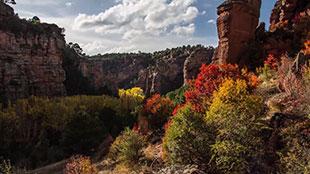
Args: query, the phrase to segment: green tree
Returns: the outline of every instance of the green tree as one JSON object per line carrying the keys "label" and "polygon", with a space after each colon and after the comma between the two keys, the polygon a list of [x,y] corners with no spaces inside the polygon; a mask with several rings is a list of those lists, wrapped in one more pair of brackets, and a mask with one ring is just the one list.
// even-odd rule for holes
{"label": "green tree", "polygon": [[143,153],[142,148],[144,147],[146,143],[144,137],[133,131],[128,128],[120,135],[120,136],[116,138],[110,149],[108,156],[112,159],[125,164],[134,164],[138,162],[139,158],[143,156]]}
{"label": "green tree", "polygon": [[248,92],[248,86],[245,80],[238,80],[227,79],[223,83],[218,91],[214,93],[212,103],[206,115],[206,122],[213,125],[217,128],[216,140],[214,145],[212,145],[212,150],[217,168],[224,173],[251,173],[251,171],[256,171],[262,169],[260,165],[262,162],[260,157],[263,154],[262,149],[262,140],[260,137],[260,131],[263,125],[261,121],[263,108],[263,103],[260,97],[252,95]]}
{"label": "green tree", "polygon": [[205,124],[203,116],[193,111],[190,105],[187,105],[178,112],[172,119],[169,124],[164,137],[163,142],[164,157],[168,163],[175,164],[185,164],[183,165],[191,164],[195,164],[201,167],[208,168],[209,170],[214,169],[209,162],[212,156],[211,151],[211,146],[214,142],[215,135],[214,128],[210,125]]}

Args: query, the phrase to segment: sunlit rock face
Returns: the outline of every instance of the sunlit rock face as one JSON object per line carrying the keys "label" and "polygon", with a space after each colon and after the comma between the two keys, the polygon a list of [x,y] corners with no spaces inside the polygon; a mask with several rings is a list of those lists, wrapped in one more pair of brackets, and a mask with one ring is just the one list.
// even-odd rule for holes
{"label": "sunlit rock face", "polygon": [[207,48],[197,46],[199,47],[187,47],[171,49],[150,54],[127,54],[111,55],[95,56],[81,60],[80,69],[83,75],[88,78],[97,91],[108,91],[115,95],[120,87],[121,88],[141,87],[145,92],[148,95],[155,93],[159,93],[163,94],[179,88],[192,79],[196,77],[202,64],[210,64],[214,51],[213,47]]}
{"label": "sunlit rock face", "polygon": [[299,52],[303,47],[306,40],[310,40],[310,0],[287,0],[283,1],[281,0],[277,0],[272,12],[270,19],[269,36],[265,39],[264,43],[264,47],[267,52],[275,55],[279,55],[288,53],[291,56],[295,56],[295,54]]}
{"label": "sunlit rock face", "polygon": [[34,24],[25,20],[22,20],[15,16],[13,9],[0,1],[0,96],[2,101],[15,100],[19,98],[24,98],[32,95],[39,96],[60,96],[65,95],[66,92],[63,83],[65,79],[65,73],[62,67],[62,49],[64,48],[65,44],[64,36],[62,34],[62,30],[55,25],[43,24]]}
{"label": "sunlit rock face", "polygon": [[292,30],[294,28],[294,24],[298,23],[304,18],[308,16],[309,18],[310,14],[310,1],[308,0],[284,0],[286,1],[281,0],[277,0],[277,1],[272,12],[270,19],[270,31],[273,32],[277,30],[278,29],[288,30]]}
{"label": "sunlit rock face", "polygon": [[261,4],[261,0],[227,0],[218,7],[218,16],[217,23],[219,42],[218,47],[215,54],[213,58],[213,62],[223,64],[229,63],[242,65],[249,61],[245,60],[242,60],[241,56],[246,49],[246,45],[255,38],[255,32],[259,22]]}

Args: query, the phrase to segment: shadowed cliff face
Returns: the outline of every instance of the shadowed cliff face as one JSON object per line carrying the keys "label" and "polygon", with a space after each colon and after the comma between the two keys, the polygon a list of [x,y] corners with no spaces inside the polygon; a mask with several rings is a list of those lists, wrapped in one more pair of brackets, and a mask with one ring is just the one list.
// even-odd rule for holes
{"label": "shadowed cliff face", "polygon": [[19,19],[14,13],[13,9],[0,1],[0,95],[2,101],[13,100],[20,98],[24,98],[32,95],[41,96],[58,96],[65,95],[65,89],[63,83],[65,79],[65,73],[62,67],[62,50],[65,44],[64,38],[61,33],[61,29],[55,25],[41,24],[33,24],[28,21]]}
{"label": "shadowed cliff face", "polygon": [[206,48],[198,46],[196,47],[186,47],[173,49],[154,53],[155,54],[128,54],[112,55],[96,56],[85,59],[81,59],[80,68],[83,75],[89,79],[97,91],[109,90],[114,94],[117,94],[117,89],[122,88],[130,88],[135,86],[140,87],[144,90],[147,95],[154,93],[166,93],[180,87],[189,80],[195,78],[199,71],[200,66],[204,63],[209,64],[214,51],[214,48]]}

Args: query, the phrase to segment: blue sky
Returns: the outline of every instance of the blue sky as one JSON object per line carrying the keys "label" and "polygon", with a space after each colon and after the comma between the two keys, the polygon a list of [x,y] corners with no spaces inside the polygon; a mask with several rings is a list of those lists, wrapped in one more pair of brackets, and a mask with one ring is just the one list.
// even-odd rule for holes
{"label": "blue sky", "polygon": [[[115,52],[135,52],[139,51],[150,52],[157,50],[190,44],[217,45],[217,34],[215,21],[217,17],[216,12],[216,7],[224,0],[86,0],[20,0],[16,0],[17,4],[14,8],[21,18],[29,18],[35,15],[39,17],[43,22],[54,23],[66,29],[66,38],[67,42],[76,42],[81,45],[86,53],[91,54]],[[261,12],[261,20],[269,24],[269,17],[274,4],[276,0],[263,0]]]}

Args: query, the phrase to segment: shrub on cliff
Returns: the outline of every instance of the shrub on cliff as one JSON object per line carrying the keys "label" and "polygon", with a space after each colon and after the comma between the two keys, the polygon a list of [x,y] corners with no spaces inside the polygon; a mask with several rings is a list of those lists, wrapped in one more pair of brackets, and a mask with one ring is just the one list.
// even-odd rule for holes
{"label": "shrub on cliff", "polygon": [[205,124],[203,116],[195,112],[190,105],[187,105],[178,111],[178,112],[172,119],[166,131],[165,135],[163,139],[163,145],[164,157],[168,163],[175,164],[195,164],[203,167],[213,169],[208,165],[212,155],[211,152],[211,146],[214,142],[215,135],[214,134],[212,125]]}
{"label": "shrub on cliff", "polygon": [[262,127],[261,121],[263,108],[263,103],[260,97],[249,94],[247,82],[243,80],[236,80],[228,79],[223,82],[218,91],[215,92],[213,96],[212,103],[210,106],[205,118],[207,123],[216,127],[217,131],[215,143],[212,146],[212,151],[217,168],[224,173],[251,173],[251,171],[260,169],[259,165],[261,163],[260,158],[262,154],[262,140],[260,137],[260,131]]}
{"label": "shrub on cliff", "polygon": [[133,131],[128,128],[117,138],[116,139],[110,148],[109,155],[108,153],[109,158],[125,164],[136,164],[143,155],[143,153],[142,149],[145,145],[145,141],[144,137]]}

